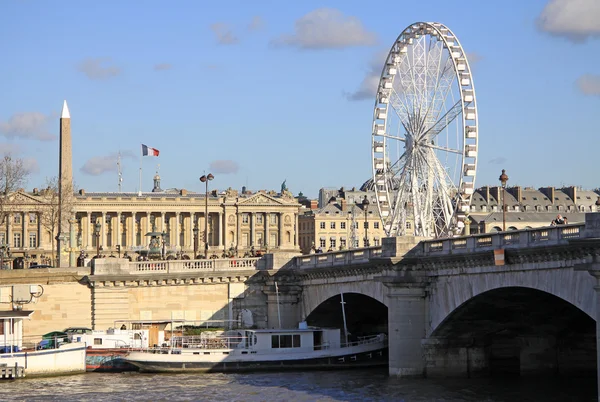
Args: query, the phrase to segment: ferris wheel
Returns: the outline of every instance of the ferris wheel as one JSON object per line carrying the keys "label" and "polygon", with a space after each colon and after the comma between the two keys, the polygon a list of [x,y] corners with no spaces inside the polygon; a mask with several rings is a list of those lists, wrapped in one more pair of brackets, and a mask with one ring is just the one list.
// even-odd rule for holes
{"label": "ferris wheel", "polygon": [[430,237],[445,237],[460,234],[463,229],[473,193],[476,173],[478,132],[476,99],[471,70],[465,53],[456,36],[444,24],[419,22],[408,26],[396,40],[387,56],[380,79],[375,102],[372,138],[372,160],[373,184],[379,213],[387,236],[411,235]]}

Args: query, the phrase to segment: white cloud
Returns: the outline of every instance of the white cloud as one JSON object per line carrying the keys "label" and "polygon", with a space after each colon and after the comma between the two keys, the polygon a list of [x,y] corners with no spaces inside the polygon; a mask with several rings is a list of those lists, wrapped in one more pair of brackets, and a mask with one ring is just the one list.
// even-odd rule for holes
{"label": "white cloud", "polygon": [[40,172],[40,168],[38,162],[35,158],[29,157],[27,158],[23,158],[23,166],[25,170],[31,174],[36,174]]}
{"label": "white cloud", "polygon": [[172,64],[168,63],[160,63],[155,65],[154,66],[154,70],[157,71],[163,71],[168,70],[172,68]]}
{"label": "white cloud", "polygon": [[122,72],[120,68],[115,66],[105,65],[112,60],[109,58],[87,58],[80,63],[77,68],[80,72],[84,73],[89,79],[94,80],[103,80],[111,78],[117,76]]}
{"label": "white cloud", "polygon": [[16,113],[9,118],[6,122],[0,121],[0,134],[8,138],[16,138],[31,139],[43,141],[49,141],[57,138],[48,131],[48,125],[51,121],[51,117],[39,112],[24,112],[22,113]]}
{"label": "white cloud", "polygon": [[248,26],[248,30],[251,31],[256,31],[260,30],[264,28],[265,23],[262,17],[258,16],[254,16]]}
{"label": "white cloud", "polygon": [[600,0],[550,0],[546,5],[542,11],[536,22],[538,28],[553,35],[562,36],[574,42],[581,42],[586,40],[590,37],[600,37]]}
{"label": "white cloud", "polygon": [[582,76],[577,79],[576,84],[578,88],[583,94],[587,95],[591,95],[600,96],[600,75],[587,74]]}
{"label": "white cloud", "polygon": [[210,26],[210,28],[216,36],[217,43],[223,45],[229,45],[238,43],[239,39],[235,35],[231,29],[227,24],[218,22],[220,23],[215,23]]}
{"label": "white cloud", "polygon": [[19,144],[11,143],[1,143],[0,146],[0,155],[6,155],[19,154],[22,150],[21,146]]}
{"label": "white cloud", "polygon": [[375,98],[383,66],[389,52],[382,50],[377,52],[372,56],[366,76],[364,77],[357,90],[353,92],[344,94],[348,100],[355,101],[368,99],[373,100]]}
{"label": "white cloud", "polygon": [[[118,153],[113,153],[103,156],[99,156],[93,157],[86,161],[84,165],[79,169],[82,173],[93,176],[97,176],[109,172],[118,172],[117,162],[118,158]],[[126,151],[121,153],[121,158],[124,159],[136,159],[136,158],[131,151]]]}
{"label": "white cloud", "polygon": [[215,160],[210,163],[210,169],[213,173],[228,174],[237,173],[239,169],[239,165],[235,161],[229,160]]}
{"label": "white cloud", "polygon": [[466,56],[470,66],[472,67],[477,64],[483,60],[483,56],[480,53],[476,52],[467,52]]}
{"label": "white cloud", "polygon": [[375,34],[367,31],[359,19],[352,16],[345,16],[340,10],[329,8],[320,8],[306,14],[295,22],[295,32],[290,35],[283,35],[273,41],[273,45],[284,45],[306,49],[319,49],[342,48],[356,46],[368,46],[373,45],[377,42],[377,38]]}

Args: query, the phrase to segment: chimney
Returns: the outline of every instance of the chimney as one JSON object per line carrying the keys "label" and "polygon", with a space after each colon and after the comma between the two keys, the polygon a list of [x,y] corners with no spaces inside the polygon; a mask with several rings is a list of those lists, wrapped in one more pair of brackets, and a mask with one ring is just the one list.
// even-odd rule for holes
{"label": "chimney", "polygon": [[555,196],[554,195],[555,191],[554,187],[543,187],[538,190],[541,192],[547,197],[548,197],[551,203],[552,203],[553,205]]}
{"label": "chimney", "polygon": [[81,196],[85,195],[85,191],[84,189],[80,189],[79,191],[79,195],[83,195]]}
{"label": "chimney", "polygon": [[38,188],[33,188],[33,195],[38,195],[39,193],[39,192]]}
{"label": "chimney", "polygon": [[318,200],[310,200],[310,208],[311,210],[315,210],[318,209]]}
{"label": "chimney", "polygon": [[498,205],[502,202],[501,197],[501,192],[502,188],[499,186],[494,186],[489,189],[489,194],[495,199],[498,204]]}
{"label": "chimney", "polygon": [[575,186],[571,186],[567,188],[563,188],[562,191],[566,193],[573,201],[575,204],[577,201],[577,197],[576,199],[577,193],[577,189]]}
{"label": "chimney", "polygon": [[186,189],[181,189],[180,191],[180,195],[183,196],[187,196],[188,193]]}
{"label": "chimney", "polygon": [[341,200],[341,211],[343,212],[347,212],[347,203],[345,199],[343,197]]}
{"label": "chimney", "polygon": [[516,198],[518,204],[519,202],[519,205],[522,201],[522,188],[519,186],[513,186],[515,187],[507,188],[507,192]]}

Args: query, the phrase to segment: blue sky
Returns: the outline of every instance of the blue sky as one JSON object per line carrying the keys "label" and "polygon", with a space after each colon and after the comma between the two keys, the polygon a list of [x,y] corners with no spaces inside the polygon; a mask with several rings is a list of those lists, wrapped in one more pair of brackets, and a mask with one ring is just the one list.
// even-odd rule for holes
{"label": "blue sky", "polygon": [[371,131],[374,96],[369,77],[381,71],[380,58],[406,26],[419,20],[445,23],[458,37],[471,59],[479,111],[479,152],[477,186],[496,185],[502,168],[506,169],[512,186],[580,185],[587,189],[599,187],[596,170],[599,131],[596,119],[600,111],[600,0],[546,0],[389,2],[378,5],[362,1],[215,1],[0,1],[0,150],[24,159],[32,169],[27,189],[42,185],[58,172],[58,119],[64,98],[72,116],[74,182],[88,191],[117,191],[116,152],[122,153],[123,191],[137,191],[141,143],[160,150],[160,157],[143,157],[143,189],[149,192],[158,163],[163,187],[203,191],[199,178],[205,171],[214,173],[213,188],[279,189],[284,179],[292,192],[316,197],[320,187],[357,187],[371,176]]}

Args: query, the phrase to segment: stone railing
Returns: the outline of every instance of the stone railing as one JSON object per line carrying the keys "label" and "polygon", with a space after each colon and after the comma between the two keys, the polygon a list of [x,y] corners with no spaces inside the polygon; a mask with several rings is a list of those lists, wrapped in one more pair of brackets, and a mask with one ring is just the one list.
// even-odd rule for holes
{"label": "stone railing", "polygon": [[420,243],[416,251],[418,255],[432,256],[437,255],[466,253],[504,248],[508,249],[513,248],[517,248],[566,244],[571,239],[583,237],[584,224],[572,224],[514,231],[488,233],[477,235],[444,239],[429,240],[425,240]]}
{"label": "stone railing", "polygon": [[381,247],[371,247],[369,248],[353,249],[323,253],[312,254],[294,257],[292,262],[292,266],[299,269],[316,268],[322,268],[336,266],[344,266],[369,263],[369,259],[379,257],[381,254]]}
{"label": "stone railing", "polygon": [[162,274],[176,273],[209,272],[262,269],[259,262],[262,258],[240,258],[220,259],[198,260],[176,260],[131,262],[124,259],[109,258],[105,259],[95,260],[95,265],[93,269],[93,275],[120,274],[129,274],[134,275],[164,273]]}

